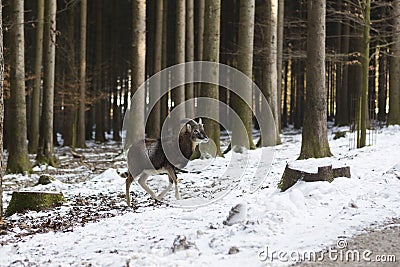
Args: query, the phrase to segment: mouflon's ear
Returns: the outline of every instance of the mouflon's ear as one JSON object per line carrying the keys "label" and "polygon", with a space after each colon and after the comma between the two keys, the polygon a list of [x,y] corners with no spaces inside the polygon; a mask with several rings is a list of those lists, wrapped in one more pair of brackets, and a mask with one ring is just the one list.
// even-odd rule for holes
{"label": "mouflon's ear", "polygon": [[200,117],[199,120],[198,124],[202,124],[202,119]]}
{"label": "mouflon's ear", "polygon": [[186,118],[184,120],[183,118],[180,122],[181,124],[185,124],[186,122],[186,124],[190,124],[192,128],[193,127],[194,127],[198,124],[195,120]]}
{"label": "mouflon's ear", "polygon": [[186,124],[186,128],[188,132],[192,132],[191,131],[192,128],[190,124]]}

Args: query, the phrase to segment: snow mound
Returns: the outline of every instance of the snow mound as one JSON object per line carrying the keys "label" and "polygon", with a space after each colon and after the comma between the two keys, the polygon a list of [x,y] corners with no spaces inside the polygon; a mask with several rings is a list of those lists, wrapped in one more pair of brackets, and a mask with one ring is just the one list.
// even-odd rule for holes
{"label": "snow mound", "polygon": [[339,161],[336,157],[328,157],[324,158],[312,158],[303,160],[299,160],[293,161],[288,163],[290,168],[302,171],[309,173],[318,173],[318,167],[327,166],[332,165],[332,168],[338,168],[342,167],[347,166],[343,161]]}
{"label": "snow mound", "polygon": [[116,179],[119,183],[121,181],[121,177],[118,173],[116,169],[110,168],[108,169],[99,175],[91,179],[92,182],[107,182],[107,183],[116,181]]}

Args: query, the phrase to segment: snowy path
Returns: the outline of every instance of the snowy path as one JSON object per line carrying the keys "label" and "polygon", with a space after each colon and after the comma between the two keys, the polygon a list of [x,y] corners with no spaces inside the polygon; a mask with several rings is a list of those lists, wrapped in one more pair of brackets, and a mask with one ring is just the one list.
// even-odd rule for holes
{"label": "snowy path", "polygon": [[[271,259],[266,257],[266,245],[269,253],[273,251],[317,251],[327,246],[335,245],[338,238],[349,238],[372,224],[378,225],[392,218],[400,218],[400,127],[390,127],[379,132],[376,145],[358,150],[348,150],[348,139],[329,140],[334,155],[352,168],[352,179],[338,178],[331,183],[323,182],[306,183],[300,182],[284,193],[279,192],[276,187],[284,169],[286,162],[295,160],[299,153],[301,134],[283,135],[283,144],[276,147],[275,161],[268,177],[261,189],[253,194],[247,194],[240,189],[236,189],[220,201],[204,207],[195,209],[172,208],[167,206],[139,205],[137,209],[81,227],[75,227],[69,232],[51,232],[22,238],[22,242],[6,244],[0,248],[0,266],[6,266],[19,262],[53,266],[85,265],[100,266],[154,266],[260,266],[271,263]],[[61,184],[55,185],[70,199],[78,195],[109,194],[114,195],[118,206],[123,207],[124,180],[119,178],[115,170],[111,169],[89,181],[76,184]],[[231,207],[239,203],[247,203],[248,212],[244,222],[228,226],[223,224]],[[188,249],[176,252],[172,251],[174,241],[179,234],[186,237]],[[136,183],[132,188],[140,202],[142,198],[146,199]],[[281,261],[275,257],[272,262],[273,266],[289,264]],[[182,180],[193,180],[202,176],[190,177],[186,174],[181,174]],[[232,247],[236,247],[239,253],[227,254]],[[224,164],[223,160],[215,162],[214,166],[218,167]],[[35,212],[30,212],[31,216],[35,216]],[[261,153],[257,150],[250,153]]]}
{"label": "snowy path", "polygon": [[[367,231],[357,235],[348,240],[345,248],[341,249],[336,246],[334,248],[337,252],[337,254],[332,254],[332,259],[338,258],[335,260],[331,260],[328,255],[325,255],[323,261],[315,262],[308,262],[300,263],[296,266],[306,267],[310,266],[339,267],[345,265],[351,267],[378,266],[393,267],[398,267],[400,259],[400,219],[396,219],[374,229],[367,229]],[[340,261],[341,250],[345,256],[348,251],[356,252],[354,257],[349,255],[348,257],[344,256]]]}

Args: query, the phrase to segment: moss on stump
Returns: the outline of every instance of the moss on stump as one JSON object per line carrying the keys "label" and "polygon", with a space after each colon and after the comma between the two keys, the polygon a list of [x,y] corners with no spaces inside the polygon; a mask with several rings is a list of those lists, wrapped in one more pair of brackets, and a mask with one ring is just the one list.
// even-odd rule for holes
{"label": "moss on stump", "polygon": [[10,216],[15,213],[20,212],[27,210],[34,210],[39,211],[49,209],[61,205],[65,200],[62,193],[48,192],[13,192],[12,198],[9,204],[5,214],[6,216]]}

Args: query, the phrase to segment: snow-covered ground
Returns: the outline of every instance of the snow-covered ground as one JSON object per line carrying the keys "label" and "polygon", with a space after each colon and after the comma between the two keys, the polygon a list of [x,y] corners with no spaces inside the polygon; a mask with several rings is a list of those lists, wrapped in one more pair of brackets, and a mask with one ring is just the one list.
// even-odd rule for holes
{"label": "snow-covered ground", "polygon": [[[330,136],[331,150],[337,160],[351,167],[352,178],[337,178],[332,182],[300,182],[285,192],[281,192],[276,188],[287,162],[295,160],[300,152],[301,133],[287,130],[282,136],[282,144],[275,147],[275,158],[267,178],[259,190],[251,194],[243,187],[238,187],[220,200],[199,208],[180,208],[152,203],[135,182],[131,188],[137,200],[135,208],[127,208],[123,198],[125,192],[124,179],[120,178],[114,167],[87,181],[75,183],[65,183],[58,181],[50,185],[30,187],[26,190],[61,190],[68,200],[67,204],[58,209],[59,214],[75,219],[70,214],[72,199],[86,197],[83,205],[95,205],[90,200],[91,195],[113,195],[111,211],[115,209],[113,217],[87,223],[64,232],[58,231],[19,237],[19,242],[5,242],[0,248],[0,266],[13,264],[36,264],[40,266],[187,266],[259,266],[267,264],[278,265],[289,264],[278,259],[276,252],[271,260],[273,251],[302,252],[319,250],[336,244],[339,239],[348,238],[372,225],[378,225],[392,218],[400,218],[400,126],[392,126],[378,131],[376,145],[349,151],[349,136],[335,140]],[[183,197],[200,197],[204,188],[214,188],[201,178],[213,176],[226,166],[229,157],[216,159],[208,169],[199,174],[179,174],[181,180],[180,189]],[[231,209],[237,204],[241,204],[236,218],[238,222],[230,226],[224,223]],[[28,216],[14,215],[10,219],[17,221],[27,217],[44,216],[44,212],[28,212]],[[250,151],[251,159],[256,159],[262,152],[258,150]],[[243,177],[244,182],[250,180],[253,173],[249,171]],[[257,161],[251,160],[250,170],[257,166]],[[165,200],[173,201],[173,189]],[[156,186],[156,178],[150,181],[151,186]],[[144,198],[150,205],[141,205]],[[5,201],[9,201],[10,195],[6,194]],[[109,203],[96,202],[97,206]],[[0,236],[0,242],[8,238]],[[196,181],[200,188],[196,191]]]}

